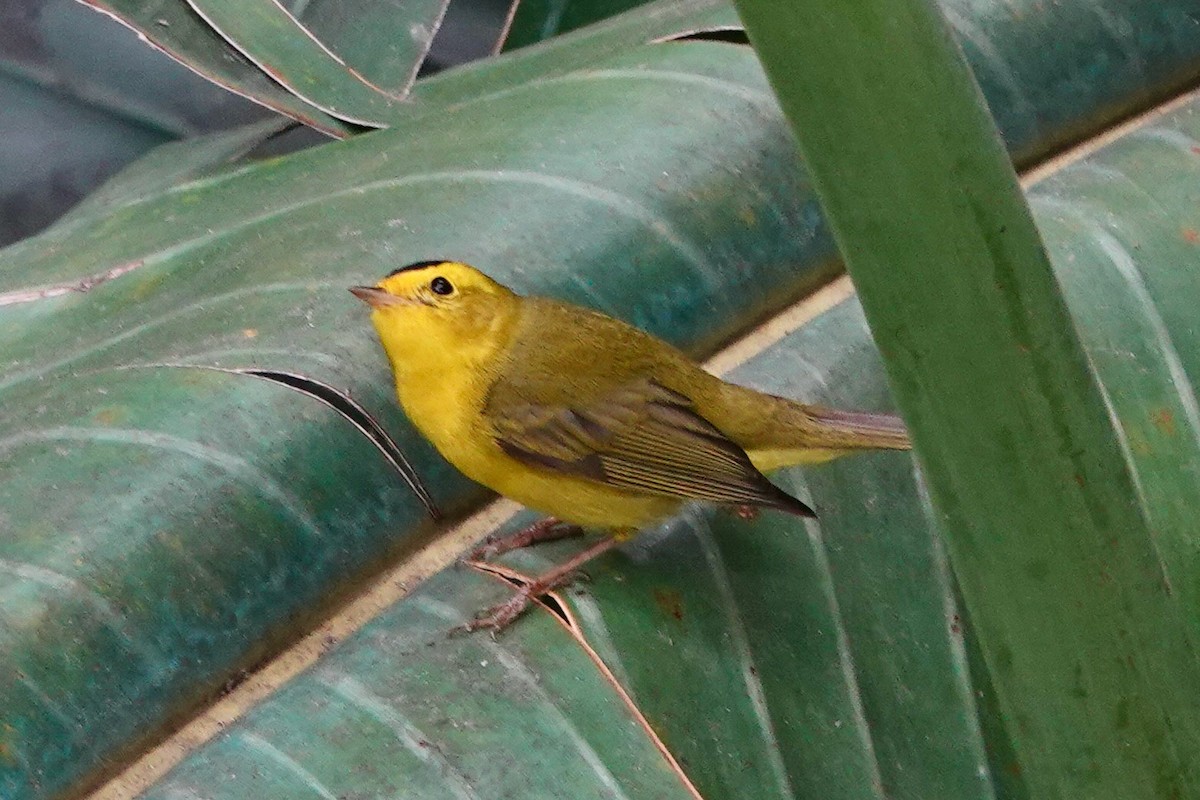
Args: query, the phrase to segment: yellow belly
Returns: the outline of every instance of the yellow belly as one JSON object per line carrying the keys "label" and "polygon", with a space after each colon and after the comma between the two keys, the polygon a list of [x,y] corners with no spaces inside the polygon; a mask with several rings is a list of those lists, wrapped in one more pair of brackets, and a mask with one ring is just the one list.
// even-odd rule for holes
{"label": "yellow belly", "polygon": [[781,468],[802,465],[814,465],[821,464],[845,455],[851,451],[813,448],[782,448],[778,449],[750,449],[747,454],[754,465],[760,472],[768,473]]}
{"label": "yellow belly", "polygon": [[638,529],[669,516],[683,504],[681,500],[635,493],[606,486],[597,482],[568,476],[521,462],[507,455],[495,442],[475,408],[479,393],[472,387],[445,382],[420,392],[400,392],[401,401],[408,416],[446,459],[469,478],[531,509],[577,525],[613,529]]}
{"label": "yellow belly", "polygon": [[510,457],[496,446],[491,445],[472,452],[465,452],[463,448],[453,448],[453,453],[443,453],[456,467],[470,478],[531,509],[577,525],[613,529],[640,529],[673,514],[683,502],[675,499],[635,493],[607,486],[594,481],[562,475],[549,470],[527,465]]}
{"label": "yellow belly", "polygon": [[497,481],[501,493],[532,509],[578,525],[632,531],[648,526],[669,516],[679,508],[681,501],[671,498],[635,494],[608,487],[592,481],[547,475],[536,470],[518,465],[517,469],[505,469],[506,474]]}

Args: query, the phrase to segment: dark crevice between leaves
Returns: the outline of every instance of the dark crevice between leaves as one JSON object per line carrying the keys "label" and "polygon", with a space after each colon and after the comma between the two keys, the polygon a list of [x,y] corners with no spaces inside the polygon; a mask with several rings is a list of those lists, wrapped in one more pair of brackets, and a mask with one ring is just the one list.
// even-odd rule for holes
{"label": "dark crevice between leaves", "polygon": [[[558,617],[563,624],[573,629],[578,630],[578,625],[568,613],[566,608],[561,599],[556,593],[551,592],[539,597],[540,601],[544,604],[548,611]],[[579,632],[582,637],[582,631]]]}
{"label": "dark crevice between leaves", "polygon": [[256,142],[245,151],[230,159],[227,163],[250,162],[260,161],[283,156],[329,142],[331,138],[329,134],[307,126],[300,122],[284,117],[276,128],[268,133],[264,138]]}
{"label": "dark crevice between leaves", "polygon": [[440,25],[434,34],[417,74],[417,79],[425,78],[456,66],[485,59],[498,53],[503,45],[518,4],[513,2],[463,3],[450,2],[446,10]]}
{"label": "dark crevice between leaves", "polygon": [[652,40],[653,44],[672,42],[695,41],[707,41],[749,46],[749,41],[744,29],[740,27],[726,26],[717,27],[679,32]]}
{"label": "dark crevice between leaves", "polygon": [[247,374],[277,383],[304,394],[328,406],[340,414],[352,425],[367,437],[401,476],[435,521],[442,519],[442,515],[432,496],[424,486],[415,470],[401,449],[377,420],[345,392],[315,379],[302,375],[274,370],[252,369],[234,369],[228,371],[240,374]]}

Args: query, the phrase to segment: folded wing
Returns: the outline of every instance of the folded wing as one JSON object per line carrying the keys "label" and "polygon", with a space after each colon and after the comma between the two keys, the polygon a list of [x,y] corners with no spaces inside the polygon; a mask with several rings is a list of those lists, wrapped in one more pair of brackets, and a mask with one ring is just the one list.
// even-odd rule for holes
{"label": "folded wing", "polygon": [[807,517],[816,516],[808,506],[779,489],[754,467],[744,450],[699,414],[689,398],[650,379],[635,379],[586,404],[572,406],[535,404],[514,400],[500,403],[490,399],[485,412],[492,424],[497,443],[510,456],[525,463],[639,493],[733,505],[763,506]]}

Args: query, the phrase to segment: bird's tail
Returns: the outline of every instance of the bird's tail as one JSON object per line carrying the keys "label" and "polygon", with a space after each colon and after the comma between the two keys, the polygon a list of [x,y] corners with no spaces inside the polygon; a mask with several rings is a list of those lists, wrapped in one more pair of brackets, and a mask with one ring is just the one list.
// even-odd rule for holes
{"label": "bird's tail", "polygon": [[746,435],[742,438],[753,463],[761,470],[765,471],[787,466],[822,463],[860,450],[871,449],[907,450],[912,447],[902,419],[893,415],[841,410],[804,404],[784,398],[773,397],[771,406],[758,408],[763,413],[742,429]]}
{"label": "bird's tail", "polygon": [[805,406],[806,414],[817,421],[836,449],[911,449],[911,443],[903,420],[894,415],[840,410],[818,406]]}
{"label": "bird's tail", "polygon": [[910,440],[902,420],[894,415],[842,410],[807,404],[714,379],[718,393],[701,412],[744,449],[758,469],[764,471],[802,464],[817,464],[863,449],[910,449]]}

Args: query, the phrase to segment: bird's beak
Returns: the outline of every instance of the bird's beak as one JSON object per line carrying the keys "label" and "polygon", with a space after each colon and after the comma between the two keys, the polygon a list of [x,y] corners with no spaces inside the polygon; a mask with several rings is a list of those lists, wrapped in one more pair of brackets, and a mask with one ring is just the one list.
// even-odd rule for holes
{"label": "bird's beak", "polygon": [[364,286],[352,286],[348,290],[361,300],[365,302],[373,308],[380,308],[395,305],[403,304],[400,299],[379,288]]}

